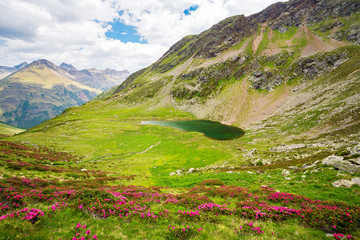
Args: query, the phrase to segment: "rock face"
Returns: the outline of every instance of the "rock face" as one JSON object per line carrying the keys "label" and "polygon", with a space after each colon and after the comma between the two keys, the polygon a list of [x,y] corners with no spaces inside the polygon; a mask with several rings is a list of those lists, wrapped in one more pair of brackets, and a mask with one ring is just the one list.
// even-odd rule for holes
{"label": "rock face", "polygon": [[294,68],[294,74],[297,76],[303,76],[308,79],[314,79],[320,75],[330,71],[331,69],[335,69],[347,60],[347,53],[345,52],[340,52],[342,53],[328,54],[323,54],[325,55],[320,54],[316,56],[307,58],[301,59],[297,62]]}
{"label": "rock face", "polygon": [[28,65],[24,63],[13,68],[20,69],[4,79],[0,83],[0,120],[10,125],[22,128],[30,128],[61,113],[67,108],[81,105],[92,99],[103,90],[121,83],[128,73],[127,71],[121,72],[109,69],[101,71],[95,69],[79,71],[71,65],[64,63],[59,67],[47,60],[41,59]]}
{"label": "rock face", "polygon": [[360,172],[360,165],[352,163],[352,162],[345,160],[344,159],[342,156],[338,156],[332,155],[322,160],[322,164],[334,166],[336,168],[343,171],[351,173],[356,173]]}

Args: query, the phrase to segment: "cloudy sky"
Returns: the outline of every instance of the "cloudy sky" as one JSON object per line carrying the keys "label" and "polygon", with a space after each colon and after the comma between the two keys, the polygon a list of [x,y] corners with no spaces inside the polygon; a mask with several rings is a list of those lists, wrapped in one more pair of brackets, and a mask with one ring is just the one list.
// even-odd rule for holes
{"label": "cloudy sky", "polygon": [[48,59],[58,65],[63,62],[72,64],[79,69],[95,67],[99,69],[112,68],[119,70],[126,69],[132,72],[149,65],[158,59],[166,50],[183,37],[190,34],[198,34],[227,17],[240,14],[251,15],[280,0],[138,0],[0,0],[0,66],[12,66],[25,61],[29,63],[40,58]]}

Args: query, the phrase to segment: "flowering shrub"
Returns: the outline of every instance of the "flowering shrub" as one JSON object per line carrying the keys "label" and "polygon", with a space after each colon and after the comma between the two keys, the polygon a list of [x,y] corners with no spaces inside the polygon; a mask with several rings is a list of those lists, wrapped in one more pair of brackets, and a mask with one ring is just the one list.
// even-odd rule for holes
{"label": "flowering shrub", "polygon": [[174,225],[169,225],[168,228],[168,234],[166,235],[166,239],[188,239],[192,237],[196,234],[202,231],[202,228],[196,228],[192,226]]}
{"label": "flowering shrub", "polygon": [[9,218],[20,217],[24,215],[25,216],[21,218],[24,220],[26,220],[33,224],[38,221],[40,217],[44,216],[44,212],[42,210],[33,208],[29,210],[28,208],[24,208],[19,211],[14,211],[8,214],[6,214],[2,216],[0,216],[0,221],[5,220],[3,219]]}
{"label": "flowering shrub", "polygon": [[73,240],[98,240],[98,236],[96,234],[92,234],[90,230],[89,229],[88,230],[86,225],[81,225],[83,224],[78,223],[75,228],[74,231],[75,232],[73,238],[70,239]]}
{"label": "flowering shrub", "polygon": [[245,224],[241,226],[237,229],[236,228],[235,232],[241,234],[247,233],[254,234],[259,234],[259,235],[264,233],[264,231],[259,227],[254,226],[254,222],[252,221],[248,222],[245,222]]}

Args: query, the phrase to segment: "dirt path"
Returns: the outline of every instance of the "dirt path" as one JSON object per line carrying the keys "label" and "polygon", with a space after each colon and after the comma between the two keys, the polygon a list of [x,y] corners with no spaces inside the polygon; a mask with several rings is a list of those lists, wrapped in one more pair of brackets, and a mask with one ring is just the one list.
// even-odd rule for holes
{"label": "dirt path", "polygon": [[262,40],[264,35],[263,32],[265,30],[266,26],[264,24],[261,28],[260,33],[260,35],[256,36],[252,44],[252,50],[254,54],[255,54],[259,45]]}

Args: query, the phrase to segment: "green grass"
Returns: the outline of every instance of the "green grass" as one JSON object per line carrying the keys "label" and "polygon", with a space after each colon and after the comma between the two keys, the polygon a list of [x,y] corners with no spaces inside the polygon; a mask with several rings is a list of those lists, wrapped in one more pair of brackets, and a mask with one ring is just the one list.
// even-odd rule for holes
{"label": "green grass", "polygon": [[269,28],[267,27],[263,33],[263,37],[257,49],[255,54],[257,55],[261,55],[262,52],[268,47],[269,41],[268,32],[269,34]]}
{"label": "green grass", "polygon": [[1,122],[0,123],[0,137],[4,137],[11,136],[15,134],[18,134],[26,130],[23,129],[14,127]]}

